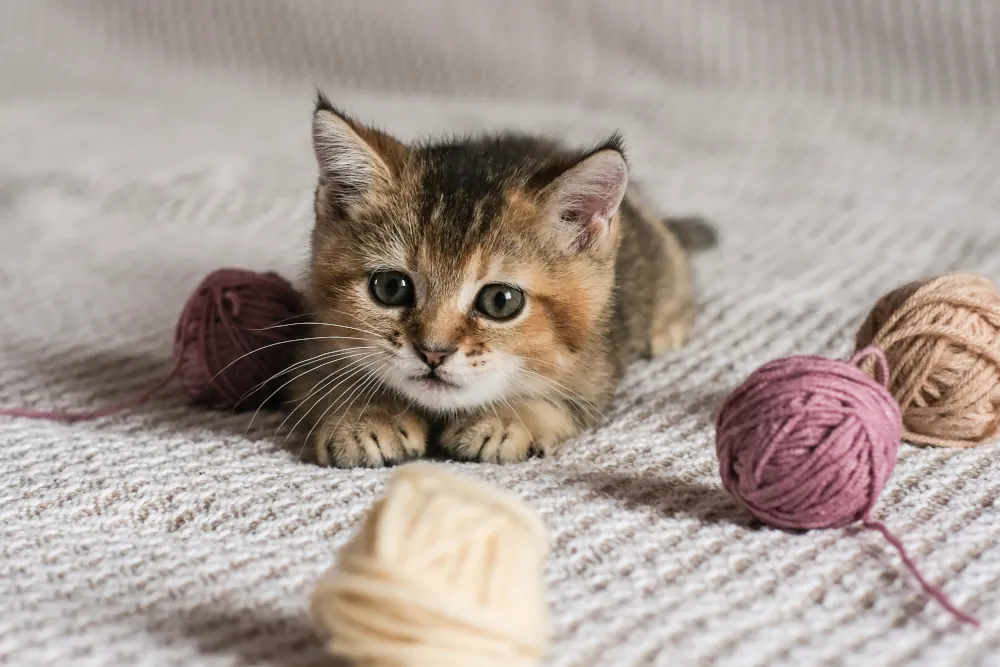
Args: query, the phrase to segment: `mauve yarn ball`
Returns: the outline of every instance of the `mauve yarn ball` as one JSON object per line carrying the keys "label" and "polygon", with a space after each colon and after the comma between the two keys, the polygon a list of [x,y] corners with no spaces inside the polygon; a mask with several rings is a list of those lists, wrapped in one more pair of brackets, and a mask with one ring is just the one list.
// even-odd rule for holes
{"label": "mauve yarn ball", "polygon": [[174,346],[179,378],[195,402],[214,408],[250,410],[272,402],[283,375],[291,364],[294,345],[290,343],[301,334],[302,302],[300,295],[289,282],[274,272],[260,273],[241,269],[225,268],[214,271],[206,277],[188,300],[176,329]]}
{"label": "mauve yarn ball", "polygon": [[[759,368],[726,398],[717,419],[717,452],[723,486],[760,521],[779,528],[804,529],[840,527],[866,518],[893,470],[902,433],[900,408],[883,384],[886,379],[884,356],[877,349],[864,349],[848,363],[817,356],[796,356],[772,361]],[[856,364],[867,356],[875,356],[879,366],[878,382],[863,373]]]}

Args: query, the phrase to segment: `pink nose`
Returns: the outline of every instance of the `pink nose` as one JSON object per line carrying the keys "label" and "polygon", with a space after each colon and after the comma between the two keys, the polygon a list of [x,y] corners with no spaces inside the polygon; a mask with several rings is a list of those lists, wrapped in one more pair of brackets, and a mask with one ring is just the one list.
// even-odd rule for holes
{"label": "pink nose", "polygon": [[441,350],[443,349],[430,350],[419,347],[417,347],[417,353],[431,369],[435,368],[441,365],[446,358],[452,354],[455,350]]}

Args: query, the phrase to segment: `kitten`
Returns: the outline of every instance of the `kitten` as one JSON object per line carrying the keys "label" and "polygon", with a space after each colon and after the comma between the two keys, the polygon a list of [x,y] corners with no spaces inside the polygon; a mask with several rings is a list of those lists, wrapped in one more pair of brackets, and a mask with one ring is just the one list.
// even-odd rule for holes
{"label": "kitten", "polygon": [[617,134],[588,151],[568,151],[549,141],[517,136],[491,136],[407,145],[338,111],[320,94],[311,126],[319,172],[307,296],[315,323],[302,345],[291,397],[292,418],[318,463],[342,467],[387,465],[425,455],[432,425],[439,425],[437,443],[445,455],[464,460],[511,462],[555,451],[564,440],[599,423],[619,380],[629,362],[681,346],[692,322],[694,307],[689,263],[679,236],[645,207],[628,183],[628,168],[621,139]]}

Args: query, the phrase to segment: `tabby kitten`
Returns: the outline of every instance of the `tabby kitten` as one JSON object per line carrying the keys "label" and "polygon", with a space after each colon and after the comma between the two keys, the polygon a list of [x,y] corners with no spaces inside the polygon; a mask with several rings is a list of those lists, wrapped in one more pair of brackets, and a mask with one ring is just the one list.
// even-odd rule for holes
{"label": "tabby kitten", "polygon": [[568,438],[600,422],[628,363],[682,345],[694,313],[689,263],[678,237],[627,188],[628,168],[621,139],[616,134],[589,151],[569,151],[547,141],[517,136],[491,136],[407,145],[340,112],[320,94],[311,126],[319,171],[307,296],[315,323],[302,345],[289,408],[307,447],[321,464],[342,467],[386,465],[425,455],[433,426],[441,452],[456,459],[509,463],[553,451]]}

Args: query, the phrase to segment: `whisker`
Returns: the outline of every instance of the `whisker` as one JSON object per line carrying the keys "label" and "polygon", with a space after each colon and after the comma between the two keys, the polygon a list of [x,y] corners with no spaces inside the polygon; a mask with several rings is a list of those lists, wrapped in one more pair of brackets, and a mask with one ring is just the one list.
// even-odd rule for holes
{"label": "whisker", "polygon": [[[563,399],[587,411],[592,418],[594,413],[604,422],[610,421],[608,417],[598,409],[595,404],[570,388],[544,375],[523,367],[520,371],[529,374],[547,383],[554,389],[559,388],[563,389],[559,393]],[[538,358],[523,356],[526,361],[534,361],[555,367],[590,386],[594,386],[593,380],[581,376],[571,371],[566,370],[556,364]],[[569,398],[571,393],[576,399]],[[521,384],[526,388],[528,386]]]}
{"label": "whisker", "polygon": [[498,422],[502,425],[502,421],[498,414],[496,409],[495,402],[490,402],[489,406],[494,413],[494,415]]}
{"label": "whisker", "polygon": [[[291,322],[292,320],[296,320],[300,318],[305,317],[314,316],[316,313],[300,313],[283,318],[274,324],[276,325],[281,325],[287,322]],[[258,330],[256,329],[250,329],[253,330]]]}
{"label": "whisker", "polygon": [[534,357],[522,356],[520,357],[527,361],[531,361],[543,364],[557,368],[561,372],[565,373],[582,382],[592,387],[595,385],[593,379],[582,376],[572,371],[565,369],[561,366],[555,363]]}
{"label": "whisker", "polygon": [[266,379],[258,383],[244,394],[236,404],[235,408],[239,406],[241,402],[258,391],[272,381],[285,374],[304,366],[347,352],[356,350],[377,349],[377,346],[360,346],[354,347],[329,350],[313,356],[307,359],[296,362]]}
{"label": "whisker", "polygon": [[402,408],[399,412],[394,415],[394,419],[399,417],[408,411],[412,410],[414,404],[411,399],[406,406]]}
{"label": "whisker", "polygon": [[[369,345],[367,346],[355,346],[344,348],[339,348],[320,353],[304,360],[301,360],[292,364],[281,373],[279,373],[272,377],[298,369],[300,367],[305,366],[333,355],[354,351],[362,350],[381,349],[376,345]],[[261,384],[265,384],[271,380],[269,379]]]}
{"label": "whisker", "polygon": [[508,409],[512,411],[527,433],[531,434],[532,432],[526,425],[521,418],[519,414],[516,410],[511,404],[505,397],[500,397],[500,400],[505,404]]}
{"label": "whisker", "polygon": [[[302,318],[315,318],[321,315],[317,312],[302,312],[282,319],[275,323],[280,325],[290,321]],[[352,314],[338,309],[329,309],[329,312],[333,312],[345,315],[364,324],[363,320]],[[312,323],[317,323],[313,319]]]}
{"label": "whisker", "polygon": [[[267,327],[260,330],[264,330],[278,326],[285,326],[286,324],[290,326],[306,325],[325,326],[332,326],[352,329],[361,332],[368,333],[377,337],[383,336],[372,328],[361,328],[353,327],[333,323],[319,322],[314,319],[306,322],[291,322],[289,321],[303,317],[315,318],[320,314],[316,312],[307,312],[284,318],[271,327]],[[361,324],[370,327],[369,324],[354,314],[338,309],[328,309],[328,311],[349,317]]]}
{"label": "whisker", "polygon": [[[335,379],[340,376],[336,373],[334,373],[322,379],[319,387],[315,387],[309,394],[298,400],[300,403],[312,397],[317,392],[326,387],[330,381]],[[369,352],[357,359],[348,359],[348,368],[354,362],[360,362],[374,356],[385,353],[377,349],[375,352]]]}
{"label": "whisker", "polygon": [[582,410],[587,418],[593,419],[598,423],[605,423],[610,420],[592,404],[581,397],[574,398],[571,394],[576,393],[565,388],[561,388],[558,384],[543,376],[536,376],[542,381],[548,383],[548,387],[550,391],[554,391],[560,399],[568,403],[569,405],[577,407]]}
{"label": "whisker", "polygon": [[[296,431],[302,420],[310,414],[315,407],[321,403],[346,381],[353,378],[352,383],[343,389],[337,402],[334,402],[328,407],[327,412],[344,400],[343,397],[347,391],[366,379],[368,375],[364,375],[379,361],[367,362],[363,361],[369,357],[350,361],[351,366],[348,369],[332,378],[332,380],[340,380],[327,390],[318,398],[289,431],[286,437]],[[330,379],[321,383],[322,387],[327,387],[330,383]],[[309,433],[321,422],[323,417],[314,424]],[[321,388],[314,388],[310,396],[318,392]],[[302,399],[301,405],[308,397]]]}
{"label": "whisker", "polygon": [[[496,409],[495,402],[492,402],[488,404],[490,408],[493,412],[496,419],[502,429],[504,424],[498,413]],[[482,456],[483,449],[486,447],[484,442],[477,450],[476,458],[481,460]],[[503,437],[503,433],[501,433],[501,440]]]}
{"label": "whisker", "polygon": [[[375,331],[352,326],[326,322],[310,321],[305,322],[293,322],[282,324],[276,324],[261,328],[247,329],[251,331],[266,331],[281,328],[297,326],[311,326],[316,327],[323,326],[341,328],[370,334],[377,337],[383,336]],[[371,340],[367,338],[352,338],[355,340]]]}
{"label": "whisker", "polygon": [[288,432],[285,439],[287,441],[288,436],[297,429],[302,420],[323,400],[346,380],[367,369],[363,361],[371,356],[375,356],[383,352],[375,352],[358,359],[350,359],[347,366],[339,372],[331,375],[318,382],[309,393],[298,401],[299,405],[289,412],[276,431],[280,431],[295,412],[304,405],[314,395],[331,384],[334,384],[329,390],[316,400]]}
{"label": "whisker", "polygon": [[562,390],[565,398],[566,392],[576,397],[575,403],[582,402],[605,421],[609,419],[590,401],[576,392],[562,384],[543,375],[530,370],[522,368],[520,371],[531,375],[547,383],[551,386]]}
{"label": "whisker", "polygon": [[[266,398],[256,410],[247,427],[246,433],[248,433],[263,406],[270,402],[278,393],[288,385],[310,373],[317,371],[318,369],[338,362],[356,355],[365,354],[362,350],[376,349],[375,346],[368,346],[361,348],[349,348],[346,350],[335,351],[322,354],[300,363],[315,363],[319,361],[323,361],[323,363],[308,369],[297,375],[291,378],[278,387]],[[270,381],[270,379],[259,385],[260,388]],[[280,374],[275,374],[271,379],[276,377]],[[254,389],[252,393],[259,389]]]}
{"label": "whisker", "polygon": [[371,326],[371,325],[356,315],[352,313],[345,311],[337,309],[328,309],[328,311],[349,317],[361,325],[367,326]]}
{"label": "whisker", "polygon": [[[567,410],[567,411],[576,424],[585,430],[587,426],[586,422],[576,414],[574,410]],[[518,378],[511,378],[515,383],[523,389],[530,391],[530,388],[523,381]],[[563,407],[564,410],[566,406],[559,406],[556,402],[543,397],[544,398],[539,398],[554,407]],[[528,407],[535,413],[536,417],[540,418],[537,412],[531,404],[532,403],[527,403]],[[562,400],[567,400],[564,396]]]}
{"label": "whisker", "polygon": [[[381,388],[381,384],[389,370],[385,370],[379,377],[378,375],[376,382],[370,384],[369,388],[365,388],[363,395],[368,395],[369,391],[371,392],[370,396],[358,416],[357,421],[359,421],[371,403],[377,392]],[[372,375],[373,379],[377,373],[388,365],[388,361],[376,371]]]}
{"label": "whisker", "polygon": [[[367,376],[363,375],[357,378],[358,372],[351,374],[355,378],[350,386],[344,389],[341,395],[341,400],[336,402],[331,402],[318,418],[314,421],[312,426],[304,437],[297,460],[301,460],[302,454],[310,443],[311,435],[315,428],[324,421],[329,413],[343,401],[343,397],[350,388],[355,387],[360,383],[364,382]],[[303,418],[309,414],[332,391],[332,389],[315,402],[303,416]],[[361,374],[370,369],[370,366],[365,366],[357,369]],[[286,442],[288,436],[298,428],[298,421],[286,436]],[[303,420],[300,418],[299,423]]]}
{"label": "whisker", "polygon": [[215,381],[218,377],[234,364],[238,362],[251,354],[257,353],[275,346],[285,344],[296,343],[313,340],[338,340],[342,339],[353,340],[359,340],[355,338],[346,338],[331,336],[320,336],[316,337],[312,337],[298,338],[275,342],[249,351],[229,363],[215,374],[211,377],[210,383]]}
{"label": "whisker", "polygon": [[[360,378],[351,385],[352,389],[350,395],[345,398],[341,398],[338,402],[327,407],[320,417],[313,425],[306,437],[303,449],[308,442],[311,434],[318,424],[324,420],[331,410],[335,410],[341,412],[340,417],[331,432],[336,432],[340,424],[355,401],[354,396],[360,389],[369,385],[375,378],[374,374],[387,366],[389,362],[384,362],[375,372],[371,374],[366,378]],[[368,371],[370,367],[363,369]],[[346,400],[351,402],[345,404]],[[339,406],[344,405],[342,409]]]}

